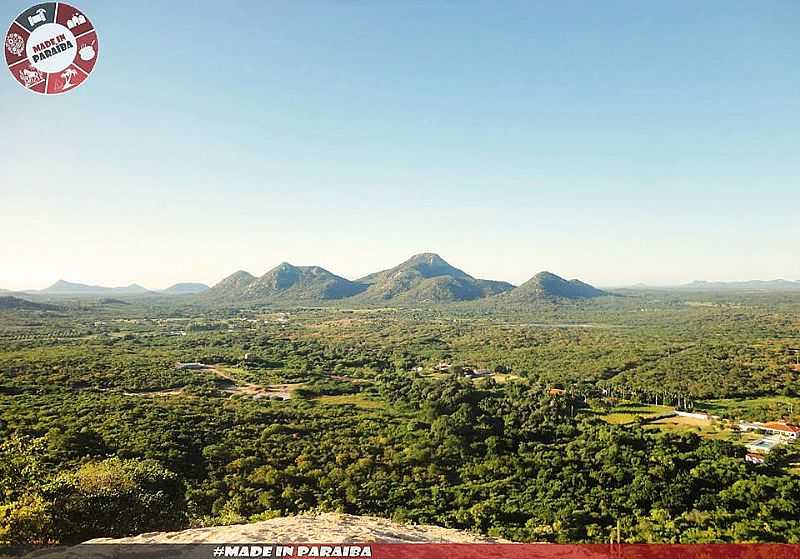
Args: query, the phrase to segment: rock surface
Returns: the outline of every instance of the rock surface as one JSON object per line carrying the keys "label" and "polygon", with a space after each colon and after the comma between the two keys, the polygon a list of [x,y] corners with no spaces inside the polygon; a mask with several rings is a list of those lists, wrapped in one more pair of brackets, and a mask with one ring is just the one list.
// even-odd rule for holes
{"label": "rock surface", "polygon": [[412,525],[400,524],[383,518],[335,513],[322,513],[278,518],[256,523],[191,529],[175,532],[156,532],[118,539],[102,538],[91,540],[87,543],[137,544],[194,543],[361,543],[381,542],[392,543],[509,543],[504,540],[458,530],[426,525]]}

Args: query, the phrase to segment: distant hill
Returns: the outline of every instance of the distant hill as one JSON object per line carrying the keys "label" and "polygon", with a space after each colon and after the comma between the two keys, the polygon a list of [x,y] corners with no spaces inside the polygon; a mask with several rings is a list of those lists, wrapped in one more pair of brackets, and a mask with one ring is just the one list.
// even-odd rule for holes
{"label": "distant hill", "polygon": [[152,292],[137,284],[132,284],[122,287],[107,287],[70,282],[63,280],[59,280],[45,289],[38,291],[38,293],[50,295],[100,295],[105,294],[128,295],[135,295],[148,294]]}
{"label": "distant hill", "polygon": [[576,279],[569,281],[549,272],[541,272],[518,288],[507,282],[478,279],[455,267],[435,253],[422,253],[413,256],[395,267],[370,274],[354,281],[349,280],[318,266],[297,266],[284,262],[259,277],[241,270],[232,274],[199,295],[210,302],[255,302],[308,303],[343,300],[356,305],[379,305],[390,304],[405,305],[470,301],[490,298],[494,301],[522,302],[535,300],[588,299],[610,294]]}
{"label": "distant hill", "polygon": [[226,278],[211,288],[205,295],[211,298],[224,299],[269,301],[273,300],[310,302],[340,299],[358,294],[367,287],[336,275],[318,266],[295,266],[285,262],[257,278],[246,272],[240,271]]}
{"label": "distant hill", "polygon": [[223,279],[208,290],[205,294],[210,297],[215,298],[233,297],[239,295],[242,290],[251,283],[256,280],[256,277],[246,271],[240,270]]}
{"label": "distant hill", "polygon": [[37,303],[13,296],[0,296],[0,310],[58,310],[56,306],[47,304]]}
{"label": "distant hill", "polygon": [[208,285],[201,283],[184,282],[182,283],[177,283],[161,291],[162,294],[173,295],[185,295],[202,293],[210,289]]}
{"label": "distant hill", "polygon": [[339,299],[352,296],[363,291],[366,287],[336,275],[319,266],[293,266],[285,261],[248,285],[243,292],[244,297],[249,299],[276,298],[299,300],[324,300]]}
{"label": "distant hill", "polygon": [[523,301],[567,299],[588,299],[610,294],[577,279],[567,280],[555,274],[545,271],[537,274],[532,278],[503,296],[504,300]]}
{"label": "distant hill", "polygon": [[414,256],[394,268],[374,273],[357,280],[357,283],[365,284],[369,287],[355,299],[365,302],[388,302],[407,303],[444,302],[472,300],[504,292],[514,288],[511,284],[506,282],[477,279],[459,269],[452,266],[438,255],[431,253],[423,253]]}
{"label": "distant hill", "polygon": [[744,290],[769,291],[800,290],[800,281],[792,281],[780,279],[774,280],[757,280],[726,282],[712,282],[699,280],[680,286],[681,289],[704,290]]}

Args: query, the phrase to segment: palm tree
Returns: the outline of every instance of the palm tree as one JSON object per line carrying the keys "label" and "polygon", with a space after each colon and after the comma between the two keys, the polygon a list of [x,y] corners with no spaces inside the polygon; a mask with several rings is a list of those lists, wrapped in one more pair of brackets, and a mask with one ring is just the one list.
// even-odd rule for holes
{"label": "palm tree", "polygon": [[73,86],[74,84],[71,83],[71,78],[77,75],[77,71],[72,68],[68,68],[60,75],[64,79],[64,83],[62,86],[62,90]]}

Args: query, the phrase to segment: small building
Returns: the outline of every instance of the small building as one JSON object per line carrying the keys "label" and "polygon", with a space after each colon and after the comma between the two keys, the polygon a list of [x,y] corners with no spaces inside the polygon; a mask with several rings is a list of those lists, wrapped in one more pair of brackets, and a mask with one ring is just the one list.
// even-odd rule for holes
{"label": "small building", "polygon": [[782,422],[770,422],[764,423],[761,428],[765,432],[783,437],[789,439],[797,439],[800,434],[800,426]]}
{"label": "small building", "polygon": [[548,391],[548,395],[551,396],[557,396],[564,395],[566,394],[566,390],[557,388],[550,388]]}
{"label": "small building", "polygon": [[433,367],[433,370],[439,372],[446,372],[450,370],[451,365],[445,362],[441,362],[439,363]]}
{"label": "small building", "polygon": [[750,463],[757,464],[762,464],[766,461],[762,454],[751,453],[747,453],[745,457],[745,461]]}

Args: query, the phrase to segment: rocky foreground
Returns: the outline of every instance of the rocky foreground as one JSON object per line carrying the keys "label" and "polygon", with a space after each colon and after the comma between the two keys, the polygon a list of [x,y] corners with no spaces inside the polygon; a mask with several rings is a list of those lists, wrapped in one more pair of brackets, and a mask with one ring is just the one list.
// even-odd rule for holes
{"label": "rocky foreground", "polygon": [[381,542],[392,543],[508,543],[501,539],[491,538],[463,531],[427,525],[414,525],[400,524],[383,518],[335,513],[321,513],[279,518],[255,523],[191,529],[175,532],[156,532],[118,539],[103,538],[91,540],[87,543],[135,544],[246,543],[361,543]]}

